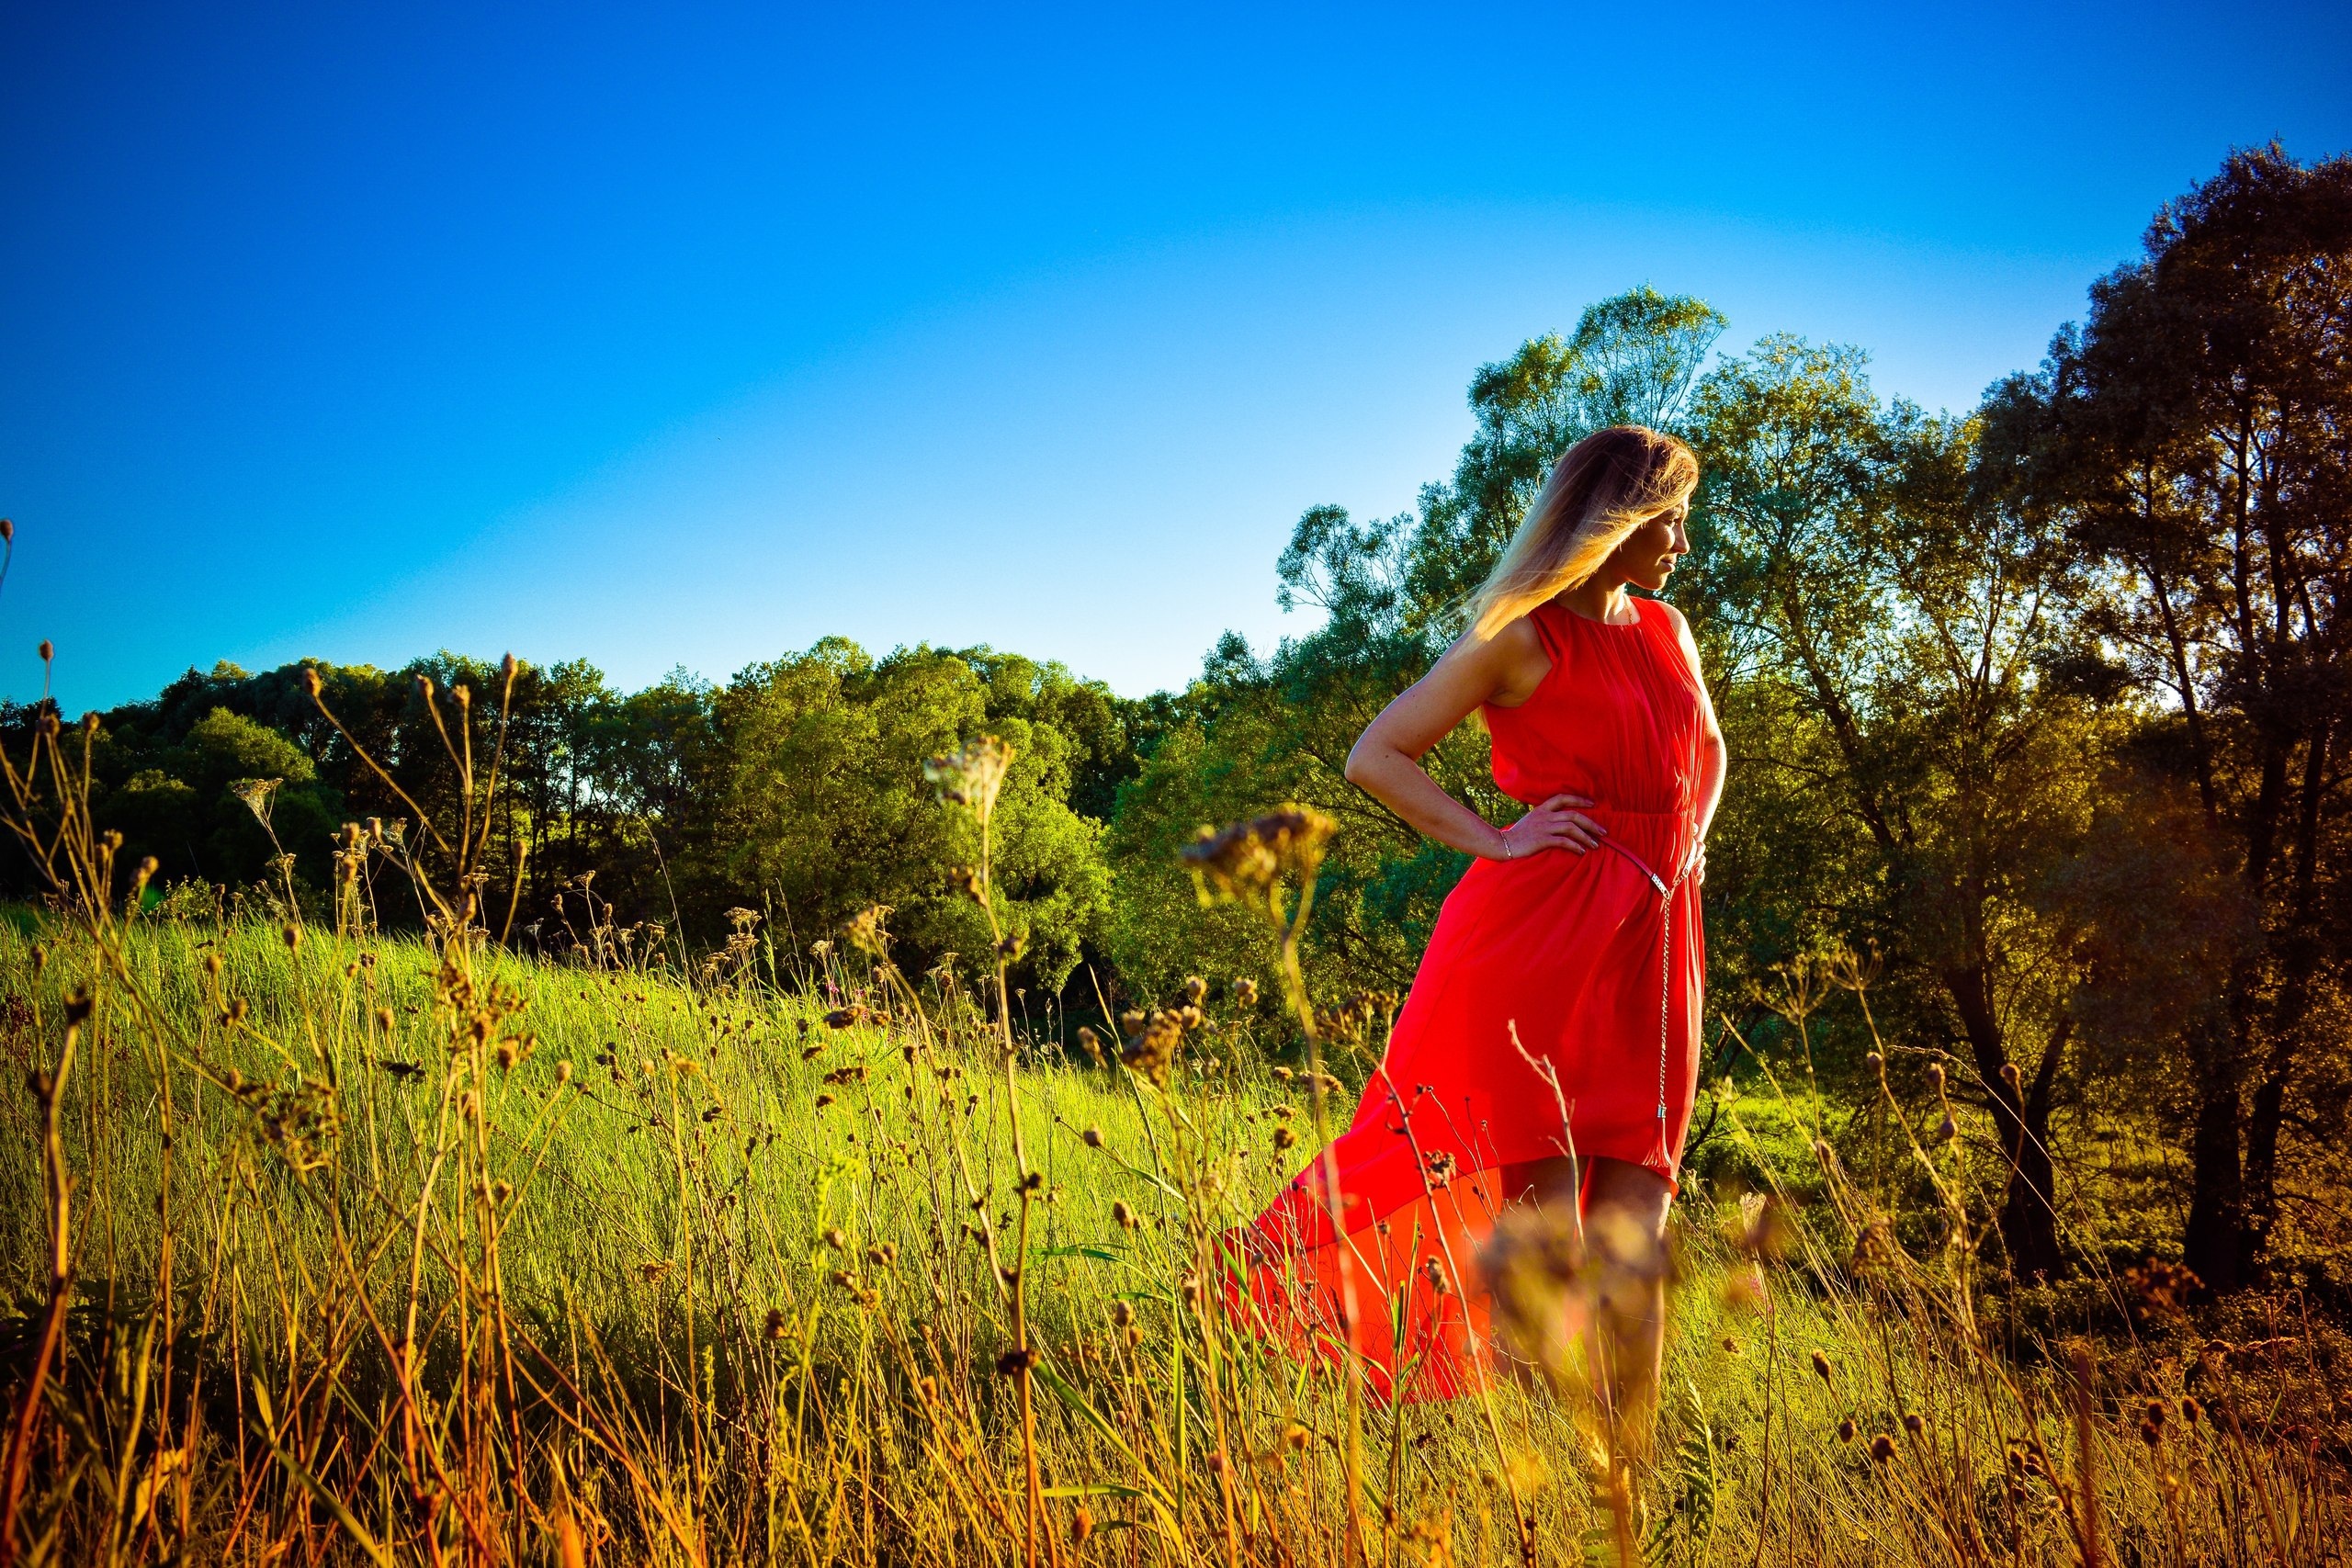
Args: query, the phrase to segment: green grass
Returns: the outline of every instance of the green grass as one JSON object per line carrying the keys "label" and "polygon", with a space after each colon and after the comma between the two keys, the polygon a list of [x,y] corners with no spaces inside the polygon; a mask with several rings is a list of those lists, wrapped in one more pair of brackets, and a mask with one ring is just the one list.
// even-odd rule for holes
{"label": "green grass", "polygon": [[[695,990],[662,974],[563,969],[311,931],[293,951],[274,925],[163,922],[107,939],[0,929],[0,993],[19,999],[2,1039],[22,1071],[54,1063],[69,994],[96,994],[60,1114],[73,1196],[76,1313],[18,1533],[52,1561],[364,1558],[562,1561],[568,1540],[604,1562],[958,1562],[1022,1561],[1028,1507],[1010,1311],[973,1227],[985,1219],[1007,1263],[1021,1223],[1009,1093],[1042,1179],[1024,1266],[1046,1560],[1133,1562],[1345,1561],[1343,1391],[1184,1300],[1207,1235],[1254,1214],[1306,1150],[1274,1151],[1272,1108],[1299,1096],[1271,1069],[1254,1022],[1207,1022],[1167,1092],[1052,1041],[1027,1042],[1009,1081],[991,1026],[959,991],[889,994],[868,964],[831,953],[819,994],[749,983]],[[1886,1213],[1804,1150],[1808,1113],[1767,1096],[1731,1105],[1722,1132],[1750,1173],[1811,1191],[1786,1254],[1757,1261],[1736,1246],[1737,1194],[1695,1182],[1674,1219],[1679,1269],[1660,1461],[1633,1469],[1622,1517],[1635,1556],[1659,1562],[2338,1562],[2331,1329],[2274,1323],[2254,1352],[2200,1355],[2201,1337],[2152,1318],[2074,1371],[2064,1348],[2000,1327],[1976,1254],[1917,1243],[1946,1233],[1943,1214]],[[1521,1562],[1521,1519],[1539,1561],[1616,1560],[1601,1424],[1572,1395],[1506,1380],[1484,1398],[1368,1411],[1361,1476],[1368,1554],[1382,1562]],[[0,1230],[28,1343],[42,1309],[47,1237],[37,1102],[18,1093],[0,1114]],[[1855,1237],[1876,1218],[1917,1248],[1854,1269]],[[891,1017],[834,1029],[825,1013],[863,1004]],[[2169,1402],[2153,1446],[2140,1433],[2148,1400]],[[415,1363],[399,1360],[413,1303]]]}

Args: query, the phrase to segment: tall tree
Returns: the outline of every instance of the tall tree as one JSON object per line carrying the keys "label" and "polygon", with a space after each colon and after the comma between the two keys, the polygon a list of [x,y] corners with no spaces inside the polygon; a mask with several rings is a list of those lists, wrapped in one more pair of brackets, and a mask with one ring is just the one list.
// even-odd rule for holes
{"label": "tall tree", "polygon": [[[1697,584],[1735,716],[1762,715],[1762,725],[1728,721],[1736,770],[1802,776],[1828,797],[1846,824],[1848,885],[1809,890],[1844,906],[1842,937],[1878,943],[1921,1034],[1949,1040],[1972,1073],[1996,1134],[2004,1185],[1999,1233],[2020,1276],[2054,1274],[2061,1267],[2050,1118],[2071,1034],[2072,971],[2059,927],[2042,913],[2043,886],[2087,825],[2098,746],[2087,705],[2043,682],[2039,668],[2061,632],[2052,593],[2064,566],[2038,514],[2011,505],[1978,468],[1975,423],[1879,406],[1856,353],[1776,336],[1712,371],[1699,391],[1696,421],[1704,463]],[[1735,808],[1747,862],[1811,851],[1781,840],[1819,830],[1815,821],[1765,820]],[[1760,706],[1746,686],[1782,694]]]}
{"label": "tall tree", "polygon": [[[2177,714],[2184,783],[2199,803],[2206,849],[2231,863],[2259,919],[2259,935],[2231,964],[2219,1017],[2193,1021],[2181,1039],[2197,1082],[2188,1261],[2211,1285],[2229,1286],[2258,1265],[2279,1212],[2279,1146],[2318,1054],[2315,1039],[2344,1023],[2347,921],[2343,900],[2346,707],[2352,684],[2343,614],[2352,554],[2352,158],[2301,165],[2275,146],[2233,155],[2217,175],[2164,209],[2147,232],[2143,257],[2097,284],[2085,325],[2060,334],[2041,372],[2006,389],[2004,441],[2030,455],[2041,500],[2065,513],[2080,547],[2105,567],[2084,612],[2120,676]],[[2322,1096],[2341,1117],[2341,1083]]]}

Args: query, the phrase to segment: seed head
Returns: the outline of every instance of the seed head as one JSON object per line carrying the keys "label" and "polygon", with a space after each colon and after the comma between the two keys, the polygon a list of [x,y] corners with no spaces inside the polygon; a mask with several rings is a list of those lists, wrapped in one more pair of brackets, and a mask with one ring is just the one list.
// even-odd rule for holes
{"label": "seed head", "polygon": [[764,1337],[772,1341],[781,1339],[786,1334],[786,1321],[781,1309],[771,1307],[766,1314],[763,1331]]}
{"label": "seed head", "polygon": [[1111,1315],[1114,1326],[1125,1328],[1134,1324],[1136,1316],[1132,1304],[1124,1299],[1114,1303]]}
{"label": "seed head", "polygon": [[1872,1437],[1869,1446],[1870,1456],[1874,1462],[1882,1464],[1890,1463],[1895,1455],[1895,1446],[1890,1434],[1881,1433]]}
{"label": "seed head", "polygon": [[1849,1416],[1841,1418],[1837,1428],[1838,1436],[1841,1443],[1851,1443],[1857,1434],[1856,1423]]}
{"label": "seed head", "polygon": [[845,1250],[848,1245],[848,1239],[844,1232],[839,1227],[831,1227],[824,1232],[822,1238],[829,1247],[837,1251]]}
{"label": "seed head", "polygon": [[2179,1402],[2179,1410],[2184,1422],[2191,1426],[2198,1425],[2202,1413],[2201,1405],[2194,1395],[2184,1395]]}
{"label": "seed head", "polygon": [[1902,1418],[1902,1424],[1907,1435],[1917,1438],[1923,1433],[1925,1425],[1923,1416],[1916,1413],[1905,1413]]}
{"label": "seed head", "polygon": [[1182,991],[1188,1004],[1196,1007],[1204,1001],[1208,987],[1204,979],[1197,976],[1191,976],[1183,981]]}
{"label": "seed head", "polygon": [[1180,854],[1193,874],[1198,893],[1204,904],[1226,900],[1264,904],[1272,899],[1285,876],[1305,881],[1314,876],[1338,824],[1319,810],[1293,803],[1271,814],[1217,829],[1203,827],[1195,841]]}
{"label": "seed head", "polygon": [[1090,1512],[1081,1505],[1077,1507],[1073,1516],[1070,1528],[1070,1540],[1073,1546],[1083,1546],[1094,1532],[1094,1523]]}
{"label": "seed head", "polygon": [[50,639],[44,638],[39,643],[37,651],[40,659],[45,664],[51,662],[54,657],[53,644]]}
{"label": "seed head", "polygon": [[1810,1359],[1814,1370],[1826,1384],[1831,1381],[1831,1366],[1828,1358],[1819,1348],[1811,1352]]}
{"label": "seed head", "polygon": [[1103,1055],[1100,1037],[1090,1026],[1080,1026],[1077,1032],[1078,1043],[1095,1065],[1099,1066],[1102,1064]]}
{"label": "seed head", "polygon": [[1088,1147],[1100,1149],[1103,1145],[1103,1135],[1100,1127],[1089,1125],[1081,1134],[1081,1140]]}
{"label": "seed head", "polygon": [[1112,1209],[1112,1217],[1115,1224],[1125,1230],[1132,1230],[1136,1228],[1136,1221],[1133,1213],[1123,1201],[1114,1201]]}
{"label": "seed head", "polygon": [[1259,999],[1259,989],[1255,978],[1245,977],[1233,981],[1231,988],[1231,996],[1236,1006],[1243,1010],[1255,1009]]}

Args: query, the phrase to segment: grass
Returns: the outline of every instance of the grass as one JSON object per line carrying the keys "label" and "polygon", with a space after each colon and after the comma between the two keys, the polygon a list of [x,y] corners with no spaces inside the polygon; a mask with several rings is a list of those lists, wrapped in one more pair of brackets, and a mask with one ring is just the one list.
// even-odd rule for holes
{"label": "grass", "polygon": [[[1253,1215],[1314,1145],[1274,1145],[1319,1110],[1271,1050],[1283,1036],[1210,987],[1164,1063],[1014,1032],[1001,994],[898,972],[876,920],[786,976],[746,915],[727,949],[689,965],[669,942],[599,939],[594,965],[537,966],[502,953],[469,886],[463,828],[441,852],[355,828],[331,910],[231,917],[166,900],[140,915],[69,788],[17,786],[17,817],[59,800],[61,897],[38,926],[0,925],[0,1043],[31,1089],[0,1111],[0,1230],[19,1309],[6,1327],[11,1416],[3,1560],[9,1562],[1100,1563],[2232,1563],[2342,1562],[2345,1444],[2331,1391],[2340,1334],[2309,1320],[2191,1325],[2161,1274],[2091,1283],[2118,1328],[2096,1341],[2031,1329],[1988,1264],[1959,1150],[1889,1134],[1910,1179],[1879,1200],[1827,1148],[1790,1159],[1792,1110],[1768,1084],[1724,1116],[1760,1189],[1691,1187],[1673,1219],[1674,1323],[1657,1457],[1634,1461],[1574,1376],[1502,1378],[1473,1399],[1381,1405],[1338,1363],[1302,1364],[1230,1321],[1209,1280],[1213,1238]],[[425,938],[384,934],[368,916],[368,882],[398,870],[435,890]],[[1563,1304],[1608,1288],[1597,1256],[1539,1280]],[[48,777],[71,781],[71,748],[51,736]],[[1267,908],[1296,914],[1269,873]]]}

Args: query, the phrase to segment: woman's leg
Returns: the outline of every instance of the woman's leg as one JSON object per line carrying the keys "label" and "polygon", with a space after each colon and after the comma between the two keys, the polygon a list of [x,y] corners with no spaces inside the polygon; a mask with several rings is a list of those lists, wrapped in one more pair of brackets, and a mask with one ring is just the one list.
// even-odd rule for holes
{"label": "woman's leg", "polygon": [[1595,1374],[1603,1402],[1620,1424],[1621,1438],[1634,1451],[1647,1452],[1664,1346],[1666,1272],[1662,1236],[1673,1190],[1664,1179],[1644,1167],[1607,1157],[1594,1157],[1583,1196],[1587,1240],[1600,1262],[1596,1311]]}

